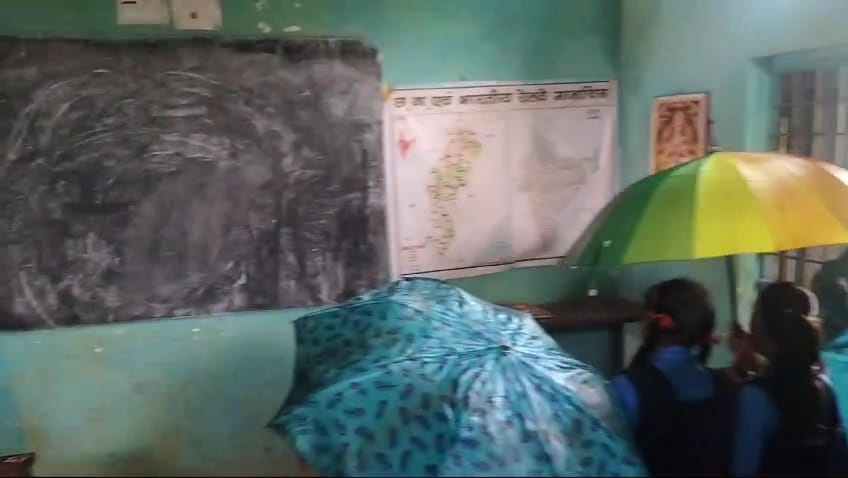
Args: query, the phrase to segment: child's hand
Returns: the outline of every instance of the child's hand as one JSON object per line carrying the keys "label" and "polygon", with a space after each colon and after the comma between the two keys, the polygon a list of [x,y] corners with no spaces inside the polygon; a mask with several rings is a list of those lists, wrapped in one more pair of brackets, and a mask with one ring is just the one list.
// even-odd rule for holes
{"label": "child's hand", "polygon": [[728,346],[734,357],[734,362],[732,366],[732,370],[737,379],[741,381],[747,380],[753,377],[759,372],[760,368],[758,357],[752,344],[750,335],[742,329],[738,324],[734,324],[733,330],[728,338]]}

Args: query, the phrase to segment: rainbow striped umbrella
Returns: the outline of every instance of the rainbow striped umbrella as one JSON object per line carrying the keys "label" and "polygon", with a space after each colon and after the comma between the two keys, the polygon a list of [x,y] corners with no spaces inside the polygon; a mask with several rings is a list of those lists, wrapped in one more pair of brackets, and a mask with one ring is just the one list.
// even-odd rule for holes
{"label": "rainbow striped umbrella", "polygon": [[705,157],[647,177],[624,190],[604,209],[578,243],[567,261],[573,265],[610,266],[659,261],[686,260],[752,253],[775,252],[800,248],[848,243],[848,170],[824,162],[777,153],[716,152]]}

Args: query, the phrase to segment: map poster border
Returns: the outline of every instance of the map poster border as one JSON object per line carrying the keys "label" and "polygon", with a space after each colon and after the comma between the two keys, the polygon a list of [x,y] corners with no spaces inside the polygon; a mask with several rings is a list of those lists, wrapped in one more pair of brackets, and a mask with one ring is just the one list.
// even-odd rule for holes
{"label": "map poster border", "polygon": [[409,114],[418,115],[523,109],[557,109],[568,107],[593,108],[610,108],[609,117],[611,124],[603,141],[604,147],[601,154],[609,156],[613,165],[610,178],[613,194],[618,187],[617,180],[617,80],[597,80],[593,81],[537,81],[533,82],[491,81],[448,83],[431,86],[397,87],[384,97],[383,113],[384,123],[384,154],[386,211],[389,216],[387,229],[391,277],[395,279],[403,277],[428,276],[449,279],[477,276],[500,272],[518,267],[529,267],[559,264],[568,252],[552,257],[522,259],[450,269],[409,273],[402,273],[399,257],[400,247],[396,165],[395,122],[398,118]]}
{"label": "map poster border", "polygon": [[[654,174],[701,157],[707,154],[710,145],[709,132],[709,92],[699,92],[655,97],[652,104],[650,135],[650,164],[649,174]],[[672,153],[670,158],[663,158],[660,150],[670,141],[682,141],[680,148],[688,150],[691,154],[676,154]],[[673,131],[673,121],[679,118],[685,122],[683,126],[691,136],[686,139]],[[666,137],[661,141],[660,134]]]}

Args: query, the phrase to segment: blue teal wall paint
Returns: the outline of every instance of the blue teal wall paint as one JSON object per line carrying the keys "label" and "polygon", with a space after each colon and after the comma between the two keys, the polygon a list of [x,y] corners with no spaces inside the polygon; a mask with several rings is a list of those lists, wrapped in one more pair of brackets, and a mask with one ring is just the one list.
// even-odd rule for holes
{"label": "blue teal wall paint", "polygon": [[289,449],[265,427],[291,386],[295,347],[291,321],[272,311],[210,318],[170,320],[104,326],[80,327],[59,331],[48,330],[0,336],[0,377],[4,400],[11,396],[18,411],[2,409],[1,451],[35,450],[38,454],[37,474],[43,475],[149,475],[179,474],[210,475],[280,474],[292,461]]}
{"label": "blue teal wall paint", "polygon": [[[291,321],[303,311],[281,311],[19,333],[0,335],[0,453],[36,450],[39,454],[36,474],[210,474],[284,474],[292,462],[287,448],[263,428],[289,389],[294,342]],[[298,34],[362,37],[380,49],[385,81],[393,86],[464,81],[569,79],[578,81],[616,78],[619,0],[270,0],[266,10],[258,11],[253,0],[223,0],[223,37],[279,36],[285,27],[299,26]],[[113,0],[0,0],[0,34],[31,37],[59,36],[112,39],[186,35],[163,27],[116,27]],[[573,289],[574,275],[559,267],[518,270],[455,282],[479,297],[498,302],[545,302],[560,299]],[[590,332],[557,337],[560,343],[584,361],[606,367],[606,339],[603,333]],[[273,31],[262,34],[258,23],[265,22]]]}
{"label": "blue teal wall paint", "polygon": [[[802,2],[791,0],[629,0],[622,2],[620,39],[621,53],[619,74],[621,85],[620,116],[621,176],[626,185],[645,175],[648,169],[650,108],[653,97],[678,93],[708,91],[711,95],[711,110],[715,139],[724,150],[767,149],[771,114],[769,100],[773,93],[767,57],[780,56],[782,64],[801,64],[800,57],[814,62],[817,55],[810,55],[810,50],[830,51],[848,43],[848,30],[844,27],[848,14],[848,2],[837,0],[809,0]],[[721,261],[711,260],[655,267],[649,272],[639,267],[627,271],[626,282],[635,290],[654,279],[685,273],[704,281],[716,298],[723,329],[727,327],[730,314],[724,266]],[[756,277],[756,265],[751,256],[737,258],[738,305],[740,314],[748,314],[754,297],[753,281]],[[727,363],[729,356],[725,349],[714,358],[717,364]]]}

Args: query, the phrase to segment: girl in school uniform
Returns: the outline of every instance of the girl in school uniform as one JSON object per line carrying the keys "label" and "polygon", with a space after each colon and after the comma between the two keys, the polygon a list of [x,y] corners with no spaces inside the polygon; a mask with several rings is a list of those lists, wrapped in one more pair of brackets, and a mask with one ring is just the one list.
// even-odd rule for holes
{"label": "girl in school uniform", "polygon": [[731,388],[723,374],[708,369],[705,364],[712,346],[715,323],[715,311],[708,292],[700,283],[681,278],[663,282],[652,287],[645,293],[645,303],[651,317],[646,324],[643,343],[627,370],[612,380],[612,388],[623,409],[646,467],[652,476],[712,476],[725,475],[729,472],[734,412]]}
{"label": "girl in school uniform", "polygon": [[741,388],[738,399],[732,471],[735,476],[772,476],[827,475],[837,472],[845,453],[845,439],[835,397],[830,382],[822,372],[819,351],[820,332],[810,319],[811,301],[807,292],[788,282],[775,282],[762,289],[755,305],[751,323],[751,343],[757,352],[767,358],[767,365],[757,378]]}

